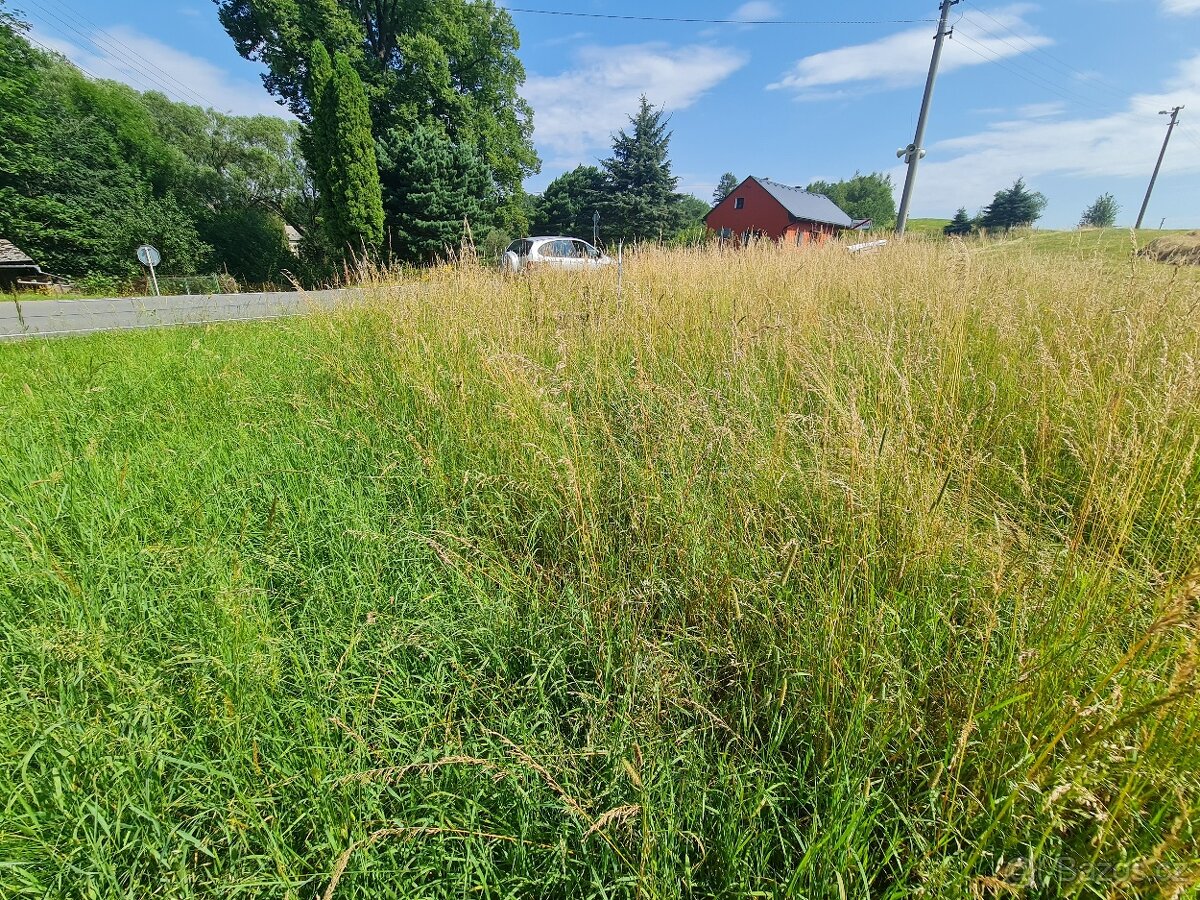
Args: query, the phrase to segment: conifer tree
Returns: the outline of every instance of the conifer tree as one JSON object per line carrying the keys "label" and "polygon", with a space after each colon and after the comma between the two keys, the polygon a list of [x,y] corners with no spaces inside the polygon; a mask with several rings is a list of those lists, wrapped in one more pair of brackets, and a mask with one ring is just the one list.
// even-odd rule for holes
{"label": "conifer tree", "polygon": [[720,203],[737,187],[740,182],[736,175],[731,172],[727,172],[722,175],[714,192],[712,197],[712,201],[714,206]]}
{"label": "conifer tree", "polygon": [[309,51],[309,68],[306,89],[308,93],[312,112],[310,124],[306,127],[302,138],[301,149],[309,163],[313,182],[317,191],[323,217],[325,213],[324,204],[332,197],[327,177],[330,162],[329,155],[334,138],[328,127],[333,117],[324,110],[323,101],[333,75],[332,61],[324,45],[319,41],[313,41]]}
{"label": "conifer tree", "polygon": [[608,224],[606,232],[610,239],[637,240],[655,240],[672,235],[680,224],[679,207],[680,195],[675,192],[678,179],[672,175],[668,153],[671,136],[662,110],[653,108],[643,94],[638,113],[630,118],[631,132],[621,131],[614,137],[612,157],[603,161],[608,195],[602,217]]}
{"label": "conifer tree", "polygon": [[945,235],[950,236],[960,236],[969,235],[973,230],[973,223],[967,212],[965,207],[960,207],[956,213],[953,219],[943,230]]}
{"label": "conifer tree", "polygon": [[383,213],[380,180],[366,95],[360,78],[345,54],[338,53],[334,59],[332,76],[327,82],[318,107],[321,119],[314,129],[321,143],[322,155],[326,163],[325,178],[328,192],[326,229],[330,242],[339,252],[372,253],[381,246],[383,235]]}
{"label": "conifer tree", "polygon": [[1010,189],[997,191],[992,202],[984,211],[980,223],[984,228],[1009,230],[1018,227],[1030,226],[1040,217],[1048,201],[1041,193],[1029,191],[1022,177],[1018,178]]}
{"label": "conifer tree", "polygon": [[[605,202],[605,176],[598,167],[581,165],[575,169],[560,176],[552,181],[539,197],[534,198],[530,226],[534,234],[560,234],[590,239],[593,228],[593,215]],[[601,227],[607,230],[607,222],[602,220]]]}
{"label": "conifer tree", "polygon": [[[494,223],[496,189],[489,168],[469,144],[453,144],[445,134],[432,127],[420,125],[410,134],[393,129],[378,144],[384,180],[391,250],[402,259],[412,262],[425,262],[459,248],[463,235],[464,218],[478,235]],[[490,207],[479,198],[491,198]]]}

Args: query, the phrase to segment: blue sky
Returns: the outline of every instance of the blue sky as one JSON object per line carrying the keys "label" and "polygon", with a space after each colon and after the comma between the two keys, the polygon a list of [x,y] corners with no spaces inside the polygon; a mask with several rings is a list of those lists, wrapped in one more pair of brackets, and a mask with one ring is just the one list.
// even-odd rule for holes
{"label": "blue sky", "polygon": [[[523,92],[535,108],[536,144],[545,165],[526,187],[539,191],[555,174],[606,155],[610,134],[622,125],[642,92],[672,115],[672,158],[683,189],[707,199],[722,171],[800,184],[882,169],[902,181],[894,150],[911,141],[932,43],[937,0],[893,0],[837,5],[775,0],[736,1],[507,0],[522,36],[521,55],[529,76]],[[1040,3],[967,0],[953,8],[955,31],[944,58],[912,214],[949,217],[959,205],[974,211],[1020,174],[1050,200],[1042,225],[1069,228],[1095,196],[1111,191],[1122,205],[1121,224],[1133,223],[1168,122],[1158,110],[1185,104],[1146,224],[1200,227],[1200,0],[1044,0]],[[33,38],[63,53],[89,72],[238,113],[283,113],[258,82],[259,67],[238,57],[217,19],[215,5],[204,0],[10,0],[33,24]],[[675,23],[533,14],[525,8],[580,13],[738,20],[736,24]],[[862,24],[787,24],[816,19],[851,19]]]}

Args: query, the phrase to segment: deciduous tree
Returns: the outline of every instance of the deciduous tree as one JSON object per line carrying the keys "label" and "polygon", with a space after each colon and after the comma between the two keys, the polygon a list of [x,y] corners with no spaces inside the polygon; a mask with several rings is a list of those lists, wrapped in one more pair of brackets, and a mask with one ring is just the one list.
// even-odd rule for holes
{"label": "deciduous tree", "polygon": [[888,229],[895,225],[897,213],[893,186],[890,175],[879,173],[862,174],[857,172],[851,179],[837,182],[817,181],[808,186],[807,191],[826,195],[854,220],[871,219],[875,228]]}
{"label": "deciduous tree", "polygon": [[311,120],[314,96],[309,89],[309,47],[318,39],[332,54],[343,53],[364,83],[377,140],[397,128],[410,135],[419,124],[441,129],[455,145],[469,145],[485,161],[497,190],[502,219],[523,220],[521,181],[540,167],[532,143],[532,110],[518,93],[526,74],[518,57],[519,37],[509,13],[491,0],[283,0],[215,0],[223,24],[241,55],[267,65],[263,83],[305,123]]}
{"label": "deciduous tree", "polygon": [[1084,212],[1081,218],[1080,227],[1110,228],[1114,225],[1118,214],[1120,210],[1120,206],[1111,193],[1107,193],[1097,198]]}

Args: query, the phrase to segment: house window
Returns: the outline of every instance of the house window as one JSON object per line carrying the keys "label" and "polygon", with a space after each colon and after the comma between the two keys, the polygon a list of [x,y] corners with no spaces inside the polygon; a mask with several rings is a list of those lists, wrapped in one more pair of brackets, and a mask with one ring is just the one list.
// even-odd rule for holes
{"label": "house window", "polygon": [[735,209],[740,210],[744,208],[745,201],[745,197],[735,197]]}
{"label": "house window", "polygon": [[731,238],[733,234],[732,229],[728,228],[720,228],[718,234],[719,238],[726,239]]}

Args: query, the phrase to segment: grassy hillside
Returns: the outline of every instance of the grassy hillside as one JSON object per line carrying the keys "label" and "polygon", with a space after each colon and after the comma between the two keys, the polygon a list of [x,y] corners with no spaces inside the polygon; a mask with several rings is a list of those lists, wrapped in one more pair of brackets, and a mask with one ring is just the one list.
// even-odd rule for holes
{"label": "grassy hillside", "polygon": [[907,223],[906,230],[909,234],[937,237],[943,237],[945,226],[950,224],[951,219],[924,218],[910,218]]}
{"label": "grassy hillside", "polygon": [[1117,275],[1087,253],[1043,258],[972,251],[939,241],[854,257],[841,251],[647,254],[630,262],[618,297],[615,272],[584,280],[447,270],[429,279],[426,294],[353,312],[262,325],[194,328],[0,346],[0,797],[0,895],[7,897],[759,897],[1184,896],[1199,879],[1200,713],[1195,674],[1200,641],[1200,335],[1196,286],[1151,263]]}

